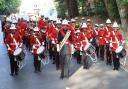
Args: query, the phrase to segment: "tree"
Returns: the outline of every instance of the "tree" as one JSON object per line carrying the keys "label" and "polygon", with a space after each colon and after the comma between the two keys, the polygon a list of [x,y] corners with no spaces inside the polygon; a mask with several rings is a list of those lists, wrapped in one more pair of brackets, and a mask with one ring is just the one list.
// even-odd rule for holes
{"label": "tree", "polygon": [[20,4],[21,1],[19,0],[0,0],[0,14],[5,15],[9,15],[9,14],[18,12],[18,8]]}
{"label": "tree", "polygon": [[121,20],[122,28],[126,31],[128,31],[128,26],[127,28],[128,22],[128,0],[121,0],[123,1],[119,0],[116,0],[119,12]]}
{"label": "tree", "polygon": [[68,12],[68,16],[71,18],[75,17],[79,15],[78,6],[78,4],[76,0],[65,0],[66,2]]}

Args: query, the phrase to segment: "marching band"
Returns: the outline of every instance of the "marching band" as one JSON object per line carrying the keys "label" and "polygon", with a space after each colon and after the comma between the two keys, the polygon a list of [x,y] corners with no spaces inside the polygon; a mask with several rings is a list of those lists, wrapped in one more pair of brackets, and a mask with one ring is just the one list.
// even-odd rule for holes
{"label": "marching band", "polygon": [[[88,57],[89,55],[93,62],[97,62],[97,59],[100,59],[102,61],[106,61],[107,66],[108,65],[112,65],[113,62],[114,69],[112,70],[119,70],[120,66],[120,58],[121,58],[125,57],[126,53],[125,48],[124,50],[123,39],[120,30],[119,26],[116,21],[112,24],[111,19],[107,19],[106,24],[96,24],[92,23],[91,19],[87,19],[87,22],[84,17],[80,20],[77,18],[73,18],[69,20],[64,19],[64,20],[57,18],[59,19],[52,19],[46,18],[43,16],[41,16],[40,19],[34,18],[30,18],[30,20],[26,22],[23,18],[18,20],[17,24],[10,21],[7,17],[3,23],[2,31],[6,34],[4,34],[4,41],[6,45],[8,52],[10,60],[11,76],[16,75],[18,75],[19,70],[19,66],[18,62],[22,62],[25,58],[25,53],[24,49],[29,50],[32,54],[34,58],[34,62],[33,62],[35,70],[35,73],[40,72],[41,72],[41,67],[42,61],[46,59],[46,56],[50,56],[49,57],[53,63],[54,64],[56,64],[56,68],[57,70],[61,69],[61,73],[60,78],[62,79],[65,77],[69,77],[70,68],[70,64],[73,58],[75,58],[78,64],[83,64],[83,69],[88,69],[89,67],[89,62],[88,64],[89,59]],[[48,51],[49,55],[46,55],[46,51]]]}

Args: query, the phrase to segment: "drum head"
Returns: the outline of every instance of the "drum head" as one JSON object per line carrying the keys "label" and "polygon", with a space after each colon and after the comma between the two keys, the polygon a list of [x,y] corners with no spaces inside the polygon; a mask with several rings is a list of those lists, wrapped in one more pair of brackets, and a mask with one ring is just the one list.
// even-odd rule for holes
{"label": "drum head", "polygon": [[37,49],[37,54],[41,54],[45,49],[44,46],[42,46]]}
{"label": "drum head", "polygon": [[22,49],[20,48],[16,49],[14,52],[14,56],[15,56],[19,55],[22,51]]}
{"label": "drum head", "polygon": [[119,46],[116,50],[115,52],[118,53],[122,51],[123,50],[123,46]]}

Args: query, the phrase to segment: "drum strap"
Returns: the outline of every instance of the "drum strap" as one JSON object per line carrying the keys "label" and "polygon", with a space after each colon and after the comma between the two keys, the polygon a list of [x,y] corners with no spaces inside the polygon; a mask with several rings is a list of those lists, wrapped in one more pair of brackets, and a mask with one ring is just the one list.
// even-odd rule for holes
{"label": "drum strap", "polygon": [[40,46],[41,44],[38,38],[36,36],[36,41],[37,41]]}
{"label": "drum strap", "polygon": [[18,42],[17,44],[16,40],[12,34],[10,34],[16,46],[17,49],[18,47]]}
{"label": "drum strap", "polygon": [[119,47],[119,41],[116,36],[115,32],[113,30],[113,34],[115,37],[115,39],[118,44]]}

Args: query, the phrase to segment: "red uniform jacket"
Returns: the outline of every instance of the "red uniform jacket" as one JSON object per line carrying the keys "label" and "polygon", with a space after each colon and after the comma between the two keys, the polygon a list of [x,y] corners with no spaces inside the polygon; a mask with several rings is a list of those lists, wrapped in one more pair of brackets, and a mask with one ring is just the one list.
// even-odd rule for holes
{"label": "red uniform jacket", "polygon": [[32,36],[31,35],[30,44],[32,48],[32,51],[34,55],[37,54],[37,49],[41,46],[43,41],[41,37],[39,36],[36,37]]}
{"label": "red uniform jacket", "polygon": [[7,46],[7,43],[11,49],[12,50],[8,50],[8,51],[9,54],[13,54],[16,49],[16,45],[14,40],[15,38],[18,48],[22,42],[23,42],[19,35],[15,34],[14,34],[12,38],[11,34],[8,34],[8,35],[5,42]]}
{"label": "red uniform jacket", "polygon": [[82,45],[82,43],[84,39],[84,35],[81,33],[80,32],[80,36],[76,37],[78,36],[74,36],[72,37],[73,39],[73,43],[75,44],[75,48],[76,50],[80,50],[80,48]]}
{"label": "red uniform jacket", "polygon": [[98,39],[99,45],[105,45],[106,41],[105,43],[105,30],[103,29],[99,31],[98,35]]}
{"label": "red uniform jacket", "polygon": [[[111,36],[111,45],[112,47],[111,48],[112,48],[112,51],[115,52],[116,48],[119,47],[119,45],[121,44],[117,43],[122,41],[122,36],[121,33],[119,31],[114,31],[112,32],[112,36]],[[117,38],[117,40],[116,39]],[[114,33],[113,32],[114,32]],[[118,41],[117,41],[118,40]]]}

